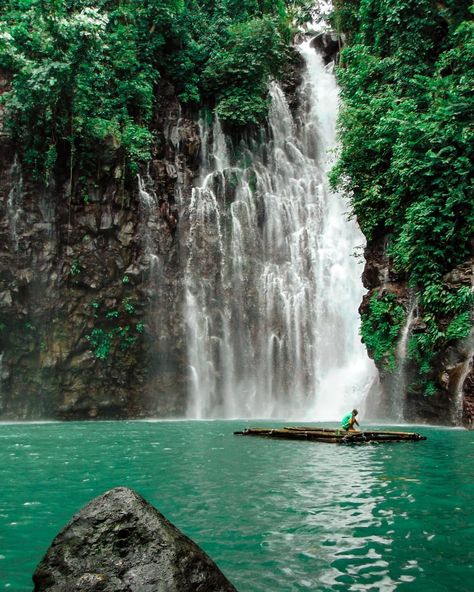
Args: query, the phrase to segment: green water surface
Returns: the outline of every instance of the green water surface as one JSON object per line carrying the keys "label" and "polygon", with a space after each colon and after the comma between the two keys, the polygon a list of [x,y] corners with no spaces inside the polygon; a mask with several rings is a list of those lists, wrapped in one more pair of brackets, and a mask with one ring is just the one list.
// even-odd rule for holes
{"label": "green water surface", "polygon": [[[428,437],[428,441],[356,446],[240,437],[232,435],[233,431],[247,426],[245,422],[118,422],[26,424],[0,424],[0,590],[19,591],[32,590],[31,575],[55,535],[84,504],[113,486],[132,486],[213,558],[240,592],[289,592],[305,590],[337,591],[378,590],[411,590],[415,592],[466,591],[474,590],[474,433],[460,430],[417,428]],[[252,422],[252,425],[277,425],[270,422]]]}

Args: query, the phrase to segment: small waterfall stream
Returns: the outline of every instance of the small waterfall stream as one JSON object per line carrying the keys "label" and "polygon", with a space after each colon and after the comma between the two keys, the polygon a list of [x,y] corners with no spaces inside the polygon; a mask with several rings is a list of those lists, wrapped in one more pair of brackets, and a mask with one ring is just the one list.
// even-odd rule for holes
{"label": "small waterfall stream", "polygon": [[464,391],[463,389],[465,381],[471,370],[474,362],[474,333],[471,332],[471,336],[467,340],[466,353],[466,357],[465,361],[462,365],[458,380],[456,386],[456,390],[451,413],[451,418],[454,425],[463,425],[463,419]]}
{"label": "small waterfall stream", "polygon": [[3,398],[3,362],[4,352],[1,352],[0,355],[0,413],[3,412],[3,403],[4,405]]}
{"label": "small waterfall stream", "polygon": [[150,275],[155,278],[159,277],[159,273],[161,266],[161,262],[159,257],[156,252],[156,247],[154,243],[153,232],[152,228],[156,227],[156,220],[159,214],[158,201],[153,189],[153,183],[148,174],[145,179],[138,175],[138,188],[140,208],[140,215],[142,239],[146,261],[149,267]]}
{"label": "small waterfall stream", "polygon": [[194,187],[189,208],[189,234],[187,242],[186,291],[185,313],[191,388],[188,416],[193,418],[216,417],[278,417],[322,420],[337,419],[349,408],[362,403],[376,372],[359,339],[357,310],[362,297],[361,270],[351,253],[363,238],[355,223],[347,220],[347,203],[328,188],[327,173],[332,166],[339,92],[333,75],[307,42],[299,47],[306,64],[299,112],[293,118],[283,92],[275,83],[270,87],[269,131],[234,148],[222,131],[219,121],[215,119],[211,129],[205,121],[201,122],[202,152],[202,173],[199,187]]}
{"label": "small waterfall stream", "polygon": [[160,203],[155,191],[153,182],[148,171],[144,177],[139,176],[138,181],[140,212],[140,231],[144,254],[141,268],[147,278],[148,313],[146,318],[149,334],[153,336],[153,345],[148,343],[149,350],[148,354],[152,363],[151,374],[155,373],[158,360],[158,355],[154,349],[160,340],[166,340],[168,329],[163,319],[164,267],[164,262],[159,250],[158,238],[160,223]]}
{"label": "small waterfall stream", "polygon": [[18,224],[22,211],[23,189],[23,173],[16,153],[10,171],[10,175],[12,182],[10,191],[7,200],[7,214],[9,222],[11,240],[16,253],[18,250]]}
{"label": "small waterfall stream", "polygon": [[397,368],[394,383],[394,389],[392,395],[392,415],[394,419],[401,421],[404,419],[406,402],[407,378],[408,343],[410,338],[414,321],[418,315],[417,309],[418,305],[417,297],[411,295],[409,301],[406,320],[401,332],[396,351]]}

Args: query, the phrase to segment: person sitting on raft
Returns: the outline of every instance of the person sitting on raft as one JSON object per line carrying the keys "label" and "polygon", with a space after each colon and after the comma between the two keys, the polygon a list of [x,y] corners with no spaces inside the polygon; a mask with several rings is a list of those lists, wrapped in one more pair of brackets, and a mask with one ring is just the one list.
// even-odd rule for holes
{"label": "person sitting on raft", "polygon": [[350,430],[357,431],[355,427],[354,428],[354,424],[358,426],[359,426],[359,424],[356,418],[358,414],[358,410],[353,408],[352,412],[349,413],[344,416],[341,422],[341,426],[344,430],[348,431]]}

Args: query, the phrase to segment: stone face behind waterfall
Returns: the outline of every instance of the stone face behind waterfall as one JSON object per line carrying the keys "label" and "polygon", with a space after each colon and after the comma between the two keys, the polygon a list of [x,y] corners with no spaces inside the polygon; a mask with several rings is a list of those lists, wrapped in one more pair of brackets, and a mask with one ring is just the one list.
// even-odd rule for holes
{"label": "stone face behind waterfall", "polygon": [[312,39],[311,46],[322,54],[324,62],[326,65],[337,60],[337,56],[341,48],[342,39],[339,39],[336,33],[321,33]]}
{"label": "stone face behind waterfall", "polygon": [[96,498],[83,508],[55,538],[46,555],[37,568],[33,577],[36,592],[216,592],[235,592],[234,586],[229,582],[211,559],[193,542],[185,536],[151,505],[133,490],[120,487],[111,490]]}
{"label": "stone face behind waterfall", "polygon": [[[61,158],[52,184],[46,189],[33,180],[29,167],[23,166],[2,126],[2,109],[0,105],[0,418],[5,419],[119,419],[149,416],[183,416],[187,390],[187,369],[184,328],[182,320],[182,272],[179,256],[180,226],[173,233],[158,207],[159,199],[172,201],[179,185],[184,200],[199,163],[200,140],[197,125],[189,114],[182,113],[174,89],[163,80],[158,84],[159,110],[152,124],[158,145],[146,172],[156,195],[156,205],[150,213],[142,210],[136,180],[124,185],[119,153],[113,146],[106,147],[93,171],[85,172],[87,192],[76,191],[69,199],[66,160]],[[0,69],[0,97],[10,84]]]}

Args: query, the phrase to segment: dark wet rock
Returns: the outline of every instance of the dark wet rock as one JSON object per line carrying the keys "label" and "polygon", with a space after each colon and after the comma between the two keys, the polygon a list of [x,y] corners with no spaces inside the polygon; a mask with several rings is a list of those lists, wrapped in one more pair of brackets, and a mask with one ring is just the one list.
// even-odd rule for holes
{"label": "dark wet rock", "polygon": [[[437,354],[433,366],[433,370],[429,378],[438,390],[431,396],[425,396],[418,380],[419,368],[413,360],[408,360],[405,367],[407,388],[405,411],[405,419],[416,422],[421,421],[437,424],[463,423],[467,428],[474,424],[474,365],[473,361],[474,343],[474,336],[448,345]],[[359,310],[362,314],[367,311],[371,297],[375,295],[392,294],[399,305],[408,311],[412,297],[406,278],[393,269],[393,263],[388,255],[388,238],[380,236],[368,243],[365,249],[365,266],[362,276],[363,284],[370,291],[364,296]],[[375,403],[381,416],[390,409],[392,397],[397,388],[397,373],[391,373],[384,370],[384,359],[375,363],[379,368],[381,395]],[[462,286],[472,286],[474,260],[469,260],[454,268],[442,278],[447,290],[454,292]],[[418,316],[414,317],[411,329],[412,334],[422,335],[427,329],[426,323],[422,321],[423,311],[419,305]],[[445,330],[451,318],[440,319],[440,326]],[[460,416],[456,410],[460,404]]]}
{"label": "dark wet rock", "polygon": [[[0,68],[0,96],[6,92],[10,91],[10,86],[11,82],[10,77],[4,70]],[[2,103],[0,101],[0,138],[4,133],[4,113],[5,109]]]}
{"label": "dark wet rock", "polygon": [[[0,304],[0,417],[4,419],[56,418],[66,420],[179,416],[185,412],[188,374],[186,357],[183,312],[184,291],[180,253],[181,212],[174,201],[178,183],[183,204],[190,198],[191,183],[199,166],[200,140],[197,118],[181,109],[172,86],[161,80],[162,91],[154,121],[157,140],[149,169],[140,172],[153,191],[157,203],[161,198],[169,204],[169,215],[163,218],[159,211],[143,211],[136,179],[122,180],[123,168],[114,146],[105,147],[103,158],[89,179],[76,180],[77,189],[69,196],[69,173],[59,166],[53,184],[47,189],[38,185],[21,164],[21,148],[15,149],[2,131],[2,114],[0,105]],[[0,70],[0,94],[9,86]]]}
{"label": "dark wet rock", "polygon": [[301,101],[300,90],[305,63],[304,59],[300,53],[293,48],[291,52],[290,58],[280,85],[286,97],[290,109],[294,112],[299,108]]}
{"label": "dark wet rock", "polygon": [[327,33],[321,33],[314,37],[311,42],[311,46],[321,53],[325,64],[327,65],[331,62],[336,62],[338,54],[341,48],[341,40],[335,32],[331,32]]}
{"label": "dark wet rock", "polygon": [[192,541],[184,535],[150,504],[131,489],[120,487],[111,490],[93,500],[79,512],[57,536],[33,575],[35,585],[34,592],[235,592],[235,588],[225,577],[213,561]]}
{"label": "dark wet rock", "polygon": [[443,277],[443,281],[447,284],[454,288],[458,288],[464,285],[469,286],[472,282],[474,263],[474,258],[460,265],[455,268],[450,272]]}

